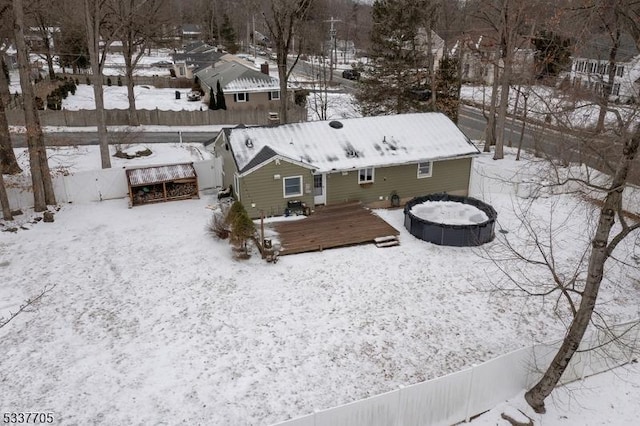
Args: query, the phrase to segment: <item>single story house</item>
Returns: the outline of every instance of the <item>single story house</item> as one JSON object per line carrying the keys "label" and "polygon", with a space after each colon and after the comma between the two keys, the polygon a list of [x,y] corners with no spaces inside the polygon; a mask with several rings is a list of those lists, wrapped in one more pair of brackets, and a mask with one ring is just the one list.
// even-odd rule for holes
{"label": "single story house", "polygon": [[251,217],[282,215],[291,203],[303,203],[312,210],[318,205],[328,205],[357,200],[373,207],[385,207],[402,204],[416,196],[442,192],[467,196],[473,157],[479,154],[478,150],[450,119],[441,113],[416,113],[409,114],[297,123],[259,127],[239,127],[223,129],[212,144],[215,156],[223,160],[223,185],[232,188],[234,197],[243,203]]}
{"label": "single story house", "polygon": [[[261,72],[239,62],[230,60],[229,62],[222,62],[213,67],[203,69],[195,73],[205,94],[204,101],[208,104],[211,88],[216,94],[218,80],[223,91],[227,110],[232,111],[252,111],[265,117],[257,117],[255,122],[266,121],[261,119],[266,117],[271,122],[277,123],[279,119],[278,113],[281,93],[278,79],[269,75],[268,65],[263,65]],[[306,109],[295,105],[293,90],[288,90],[291,112],[291,121],[299,121],[306,120]]]}

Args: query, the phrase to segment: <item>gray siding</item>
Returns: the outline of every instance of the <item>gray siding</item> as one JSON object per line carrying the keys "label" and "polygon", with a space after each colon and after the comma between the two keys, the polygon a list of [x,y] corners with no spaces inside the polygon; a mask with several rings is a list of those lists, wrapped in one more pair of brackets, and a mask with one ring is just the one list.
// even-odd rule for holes
{"label": "gray siding", "polygon": [[[279,163],[272,161],[247,176],[240,179],[240,200],[245,207],[250,217],[255,218],[259,217],[262,210],[266,216],[283,215],[289,200],[300,200],[308,206],[313,208],[313,178],[310,170],[280,159]],[[283,178],[292,176],[302,176],[302,185],[303,195],[298,197],[284,198],[283,193]],[[280,178],[274,178],[277,174]]]}
{"label": "gray siding", "polygon": [[432,177],[417,179],[417,164],[375,168],[373,183],[361,185],[358,182],[358,170],[352,171],[345,174],[339,172],[327,175],[327,204],[334,204],[357,200],[364,203],[382,207],[389,206],[391,193],[395,191],[403,203],[416,196],[440,192],[445,192],[457,195],[468,195],[468,190],[472,158],[467,158],[433,162]]}

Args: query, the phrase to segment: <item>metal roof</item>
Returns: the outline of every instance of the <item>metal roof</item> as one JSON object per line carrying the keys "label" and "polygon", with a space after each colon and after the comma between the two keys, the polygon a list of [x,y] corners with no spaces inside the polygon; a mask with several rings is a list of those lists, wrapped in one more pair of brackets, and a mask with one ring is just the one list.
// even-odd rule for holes
{"label": "metal roof", "polygon": [[181,179],[192,178],[196,178],[197,176],[192,163],[184,163],[182,164],[177,164],[131,169],[126,170],[127,178],[130,186],[139,186],[165,182]]}

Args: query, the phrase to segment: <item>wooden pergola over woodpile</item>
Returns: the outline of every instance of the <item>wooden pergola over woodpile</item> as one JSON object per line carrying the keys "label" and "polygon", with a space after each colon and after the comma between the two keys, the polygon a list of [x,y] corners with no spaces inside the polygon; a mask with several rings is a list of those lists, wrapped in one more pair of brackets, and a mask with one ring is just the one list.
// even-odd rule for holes
{"label": "wooden pergola over woodpile", "polygon": [[357,201],[343,204],[317,207],[315,213],[304,219],[293,221],[274,222],[272,226],[277,233],[281,246],[280,255],[292,254],[369,243],[373,243],[377,240],[399,235],[399,231]]}
{"label": "wooden pergola over woodpile", "polygon": [[199,198],[199,191],[197,177],[195,170],[192,163],[177,164],[129,169],[126,170],[131,206],[144,204],[194,198]]}

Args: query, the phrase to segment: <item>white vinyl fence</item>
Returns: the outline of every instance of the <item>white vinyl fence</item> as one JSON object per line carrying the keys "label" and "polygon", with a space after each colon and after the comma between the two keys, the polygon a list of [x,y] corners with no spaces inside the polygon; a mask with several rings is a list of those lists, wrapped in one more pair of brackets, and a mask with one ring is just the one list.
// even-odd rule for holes
{"label": "white vinyl fence", "polygon": [[[537,345],[515,351],[465,370],[344,405],[320,411],[294,419],[278,423],[271,426],[415,426],[450,425],[464,421],[491,408],[529,388],[541,378],[543,370],[549,365],[562,341]],[[616,336],[623,336],[615,343],[611,343],[612,334],[600,331],[592,332],[584,340],[579,351],[574,356],[569,367],[564,373],[561,383],[565,384],[630,362],[634,351],[640,350],[640,326],[636,321],[617,326],[612,330]],[[587,348],[597,348],[586,352]]]}
{"label": "white vinyl fence", "polygon": [[[128,197],[128,189],[125,168],[111,168],[79,172],[67,175],[56,175],[53,179],[54,190],[57,203],[83,203]],[[10,204],[12,209],[28,208],[33,206],[33,195],[31,185],[31,177],[23,174],[18,177],[6,177],[7,190]],[[193,162],[198,178],[199,189],[204,190],[222,186],[221,158]]]}

